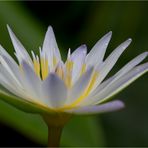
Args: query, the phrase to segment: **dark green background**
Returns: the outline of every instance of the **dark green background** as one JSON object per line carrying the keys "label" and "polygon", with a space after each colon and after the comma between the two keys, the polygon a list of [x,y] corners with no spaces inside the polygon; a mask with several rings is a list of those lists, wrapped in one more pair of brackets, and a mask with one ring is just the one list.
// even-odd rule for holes
{"label": "dark green background", "polygon": [[[148,49],[148,2],[119,2],[115,1],[111,2],[102,1],[94,2],[80,2],[76,1],[68,2],[31,2],[28,1],[24,2],[0,2],[0,42],[11,54],[13,50],[6,28],[6,24],[8,24],[12,27],[27,49],[28,51],[32,49],[38,52],[38,48],[42,43],[46,29],[47,29],[48,25],[52,25],[61,51],[64,58],[69,47],[73,50],[80,45],[85,43],[89,49],[106,33],[111,30],[113,31],[113,36],[106,54],[106,56],[119,44],[130,37],[134,40],[121,57],[114,68],[111,73],[112,74],[119,69],[132,58]],[[94,136],[99,143],[92,145],[95,146],[148,146],[148,97],[147,93],[148,89],[148,80],[147,75],[145,75],[117,96],[114,98],[123,100],[127,107],[121,111],[102,115],[95,116],[94,118],[88,117],[89,123],[91,119],[97,122],[98,127],[96,132],[102,136]],[[4,111],[0,110],[1,123],[7,124],[18,131],[21,127],[14,126],[15,122],[11,124],[8,118],[5,119]],[[82,124],[79,118],[74,121],[78,123],[77,130],[81,130]],[[81,135],[77,135],[78,139],[81,139],[85,134],[83,130]],[[70,137],[78,133],[70,133]],[[87,141],[85,146],[91,146]],[[15,119],[15,114],[12,113]]]}

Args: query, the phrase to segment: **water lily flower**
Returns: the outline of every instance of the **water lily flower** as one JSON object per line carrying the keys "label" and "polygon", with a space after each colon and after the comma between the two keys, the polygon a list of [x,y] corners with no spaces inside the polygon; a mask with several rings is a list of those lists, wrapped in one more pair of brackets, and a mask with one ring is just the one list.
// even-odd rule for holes
{"label": "water lily flower", "polygon": [[[113,111],[124,107],[124,103],[118,100],[107,102],[110,98],[122,90],[142,75],[148,71],[148,63],[146,63],[139,65],[147,56],[148,52],[145,52],[139,55],[128,63],[112,77],[105,79],[107,75],[113,67],[123,52],[129,45],[131,42],[131,38],[122,43],[104,60],[104,56],[108,45],[111,38],[112,32],[109,32],[98,41],[88,54],[86,45],[82,45],[73,52],[69,49],[66,61],[62,60],[52,27],[48,27],[43,44],[42,48],[39,49],[39,53],[37,56],[32,50],[31,52],[32,56],[30,56],[24,47],[20,42],[12,31],[9,26],[7,26],[15,51],[15,55],[18,61],[16,62],[6,51],[1,45],[0,48],[0,79],[1,89],[0,91],[1,99],[26,112],[37,113],[41,114],[51,130],[54,125],[58,127],[66,122],[72,114],[83,115],[93,114]],[[51,145],[56,145],[57,141],[55,140]],[[51,133],[48,137],[52,138]]]}

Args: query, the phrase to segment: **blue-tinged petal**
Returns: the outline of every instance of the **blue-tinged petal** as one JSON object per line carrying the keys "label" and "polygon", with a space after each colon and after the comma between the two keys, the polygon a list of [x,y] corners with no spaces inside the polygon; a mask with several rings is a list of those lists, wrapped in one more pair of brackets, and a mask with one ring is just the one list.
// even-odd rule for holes
{"label": "blue-tinged petal", "polygon": [[97,87],[92,93],[90,96],[92,97],[96,94],[98,93],[107,86],[111,85],[113,82],[120,78],[127,73],[133,68],[141,62],[148,56],[148,52],[145,52],[141,54],[136,57],[129,62],[122,68],[113,76],[108,79],[101,84],[97,86]]}
{"label": "blue-tinged petal", "polygon": [[67,90],[66,86],[62,80],[55,74],[54,73],[50,73],[48,77],[43,81],[42,88],[42,92],[44,96],[44,97],[48,102],[48,106],[55,108],[60,107],[64,104],[67,98]]}
{"label": "blue-tinged petal", "polygon": [[[0,69],[2,74],[4,74],[4,78],[6,76],[10,78],[12,80],[11,83],[13,80],[14,83],[12,84],[18,87],[22,87],[17,76],[16,77],[15,72],[18,72],[14,70],[16,68],[15,65],[16,67],[15,63],[12,63],[11,62],[9,59],[4,56],[0,56],[0,60],[1,66],[0,68],[2,69]],[[13,65],[10,66],[9,64],[11,63]],[[5,71],[5,75],[4,73]]]}
{"label": "blue-tinged petal", "polygon": [[16,82],[11,75],[10,76],[8,72],[5,68],[5,67],[2,66],[4,65],[0,65],[0,85],[6,89],[10,91],[8,92],[10,92],[18,96],[23,96],[24,98],[24,95],[20,88],[20,86],[19,88]]}
{"label": "blue-tinged petal", "polygon": [[16,64],[15,60],[11,57],[7,51],[0,45],[0,55],[7,57],[13,64]]}
{"label": "blue-tinged petal", "polygon": [[127,74],[123,75],[120,79],[116,80],[115,82],[110,85],[107,86],[99,92],[92,98],[91,103],[92,105],[92,102],[96,104],[104,101],[110,98],[118,93],[129,85],[138,78],[145,73],[148,72],[148,63],[143,63],[145,64],[142,64],[138,66],[137,66],[131,70]]}
{"label": "blue-tinged petal", "polygon": [[136,57],[129,62],[120,70],[119,70],[115,76],[118,77],[116,76],[120,77],[129,71],[134,67],[140,63],[148,56],[148,52],[145,52],[141,54]]}
{"label": "blue-tinged petal", "polygon": [[24,47],[21,43],[17,38],[9,26],[7,25],[8,30],[13,44],[15,50],[19,63],[23,62],[22,61],[22,60],[26,60],[25,61],[30,63],[32,66],[32,61],[29,55]]}
{"label": "blue-tinged petal", "polygon": [[61,59],[61,57],[58,46],[56,40],[53,30],[51,26],[49,26],[45,36],[45,39],[44,40],[42,50],[44,54],[45,52],[45,54],[47,57],[49,61],[49,65],[52,69],[54,65],[53,64],[53,58],[57,58],[56,59],[57,64]]}
{"label": "blue-tinged petal", "polygon": [[41,93],[41,81],[40,79],[35,73],[29,64],[24,61],[22,63],[22,70],[24,78],[24,81],[23,82],[25,91],[27,92],[30,98],[31,99],[35,101],[39,102],[43,104],[45,104],[44,98],[42,98]]}
{"label": "blue-tinged petal", "polygon": [[1,57],[4,59],[8,67],[11,72],[16,78],[19,82],[21,86],[21,83],[23,83],[22,72],[21,74],[20,67],[19,66],[7,57],[3,55]]}
{"label": "blue-tinged petal", "polygon": [[100,74],[97,80],[96,79],[96,84],[94,88],[97,87],[97,84],[98,86],[107,75],[115,64],[119,58],[120,56],[127,47],[128,47],[132,40],[130,39],[127,40],[118,46],[108,57],[101,65],[101,67],[99,64],[97,68],[96,66],[96,70],[98,70],[99,74]]}
{"label": "blue-tinged petal", "polygon": [[68,101],[67,99],[66,104],[69,104],[73,102],[79,98],[84,92],[86,88],[87,88],[91,78],[93,70],[93,67],[90,67],[80,78],[76,81],[73,87],[69,90],[68,95]]}
{"label": "blue-tinged petal", "polygon": [[50,108],[48,106],[48,108],[39,104],[32,102],[30,101],[32,100],[27,100],[17,96],[13,95],[8,92],[1,90],[0,91],[0,99],[12,105],[18,109],[20,109],[25,112],[33,113],[37,114],[35,113],[48,114],[53,114],[57,112],[55,112]]}
{"label": "blue-tinged petal", "polygon": [[81,115],[88,115],[102,113],[114,111],[121,109],[124,107],[124,103],[122,101],[116,100],[114,101],[112,101],[104,104],[98,105],[91,105],[77,108],[69,110],[64,111],[70,113],[72,114]]}
{"label": "blue-tinged petal", "polygon": [[86,55],[87,53],[87,49],[86,45],[82,45],[76,49],[71,55],[70,58],[73,62],[72,77],[72,82],[75,82],[79,77],[82,69],[83,63],[84,65]]}
{"label": "blue-tinged petal", "polygon": [[89,65],[93,65],[100,64],[103,60],[105,53],[106,50],[112,35],[112,32],[111,31],[104,36],[96,43],[87,56],[86,61],[87,64]]}

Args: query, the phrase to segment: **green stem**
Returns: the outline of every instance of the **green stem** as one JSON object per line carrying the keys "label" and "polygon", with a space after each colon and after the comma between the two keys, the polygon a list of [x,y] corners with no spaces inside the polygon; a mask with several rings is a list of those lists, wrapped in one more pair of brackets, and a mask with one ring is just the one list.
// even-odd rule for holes
{"label": "green stem", "polygon": [[65,125],[69,120],[71,117],[71,115],[62,113],[56,113],[58,114],[50,115],[42,115],[42,116],[44,120],[47,125],[48,129],[48,147],[59,147],[60,143],[60,139],[61,137],[62,131]]}
{"label": "green stem", "polygon": [[60,143],[60,140],[62,132],[63,127],[59,126],[48,126],[48,147],[59,147]]}

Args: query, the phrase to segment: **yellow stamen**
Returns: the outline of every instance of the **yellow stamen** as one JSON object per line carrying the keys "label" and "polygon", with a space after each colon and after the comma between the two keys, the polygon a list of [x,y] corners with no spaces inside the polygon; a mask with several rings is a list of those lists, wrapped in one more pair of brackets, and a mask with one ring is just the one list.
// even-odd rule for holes
{"label": "yellow stamen", "polygon": [[73,62],[69,60],[67,60],[66,65],[66,77],[65,82],[68,88],[70,88],[72,84],[72,80],[71,82],[72,78],[72,74]]}
{"label": "yellow stamen", "polygon": [[92,77],[88,86],[82,95],[71,104],[63,107],[64,108],[59,109],[61,110],[74,108],[75,107],[87,97],[91,91],[93,87],[98,76],[98,74],[99,73],[95,72]]}
{"label": "yellow stamen", "polygon": [[84,73],[85,73],[86,69],[86,64],[83,64],[82,67],[81,71],[80,76]]}
{"label": "yellow stamen", "polygon": [[48,64],[48,60],[44,58],[41,58],[41,72],[43,81],[45,78],[46,80],[47,75],[48,77],[49,69]]}
{"label": "yellow stamen", "polygon": [[63,80],[64,78],[64,72],[61,66],[58,66],[55,71],[58,76]]}
{"label": "yellow stamen", "polygon": [[20,71],[23,72],[23,68],[21,64],[19,66]]}
{"label": "yellow stamen", "polygon": [[34,59],[33,58],[34,69],[36,74],[40,77],[40,64],[38,60]]}
{"label": "yellow stamen", "polygon": [[67,74],[65,82],[67,87],[70,88],[71,86],[71,75],[69,74]]}
{"label": "yellow stamen", "polygon": [[57,62],[57,60],[55,56],[53,58],[53,66],[56,66]]}

